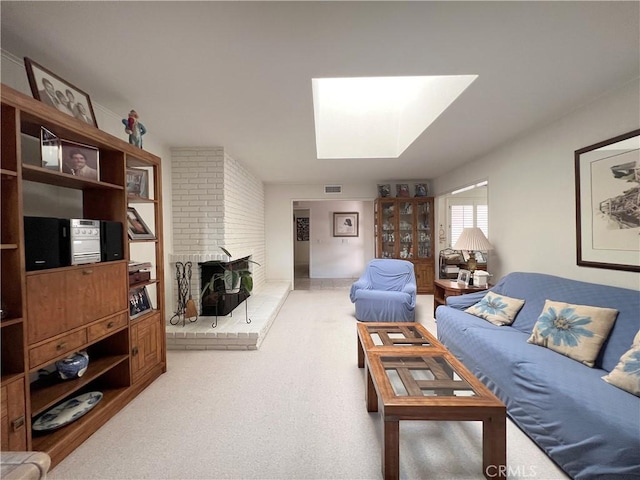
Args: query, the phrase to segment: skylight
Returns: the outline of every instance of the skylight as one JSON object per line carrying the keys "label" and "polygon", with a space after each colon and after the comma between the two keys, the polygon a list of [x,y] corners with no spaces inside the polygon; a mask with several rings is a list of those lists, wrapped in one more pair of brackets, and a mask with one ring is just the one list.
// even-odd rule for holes
{"label": "skylight", "polygon": [[312,83],[317,153],[318,159],[355,158],[398,158],[415,140],[478,76],[474,75],[449,75],[443,76],[370,77],[348,78],[313,78]]}

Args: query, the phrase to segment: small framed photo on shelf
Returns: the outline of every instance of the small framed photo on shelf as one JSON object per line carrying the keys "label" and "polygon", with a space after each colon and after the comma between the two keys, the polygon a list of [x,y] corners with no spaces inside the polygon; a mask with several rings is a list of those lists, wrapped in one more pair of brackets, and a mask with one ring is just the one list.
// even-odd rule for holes
{"label": "small framed photo on shelf", "polygon": [[333,237],[359,237],[359,212],[334,212],[333,216],[334,218],[334,226]]}
{"label": "small framed photo on shelf", "polygon": [[146,286],[142,286],[129,290],[129,305],[130,319],[133,319],[153,309],[151,304]]}
{"label": "small framed photo on shelf", "polygon": [[60,140],[57,136],[47,129],[41,126],[40,145],[41,143],[41,166],[47,169],[57,171],[61,171],[61,161],[60,163],[61,147]]}
{"label": "small framed photo on shelf", "polygon": [[99,150],[95,147],[60,139],[61,151],[61,164],[62,172],[86,179],[99,181]]}
{"label": "small framed photo on shelf", "polygon": [[391,185],[389,184],[379,184],[377,185],[378,191],[378,196],[381,198],[390,197],[391,195]]}
{"label": "small framed photo on shelf", "polygon": [[30,86],[33,97],[41,102],[73,117],[97,128],[97,124],[89,95],[73,85],[25,56],[24,60]]}
{"label": "small framed photo on shelf", "polygon": [[467,286],[469,285],[470,276],[471,272],[468,270],[464,270],[462,269],[458,271],[457,283]]}
{"label": "small framed photo on shelf", "polygon": [[414,185],[414,192],[415,190],[414,196],[417,197],[426,197],[428,194],[428,185],[425,183],[418,183]]}
{"label": "small framed photo on shelf", "polygon": [[134,168],[127,168],[126,173],[126,188],[128,199],[149,199],[149,173],[147,170]]}
{"label": "small framed photo on shelf", "polygon": [[127,214],[128,234],[129,238],[133,240],[140,240],[155,239],[155,237],[148,226],[146,225],[137,211],[132,207],[127,208]]}
{"label": "small framed photo on shelf", "polygon": [[409,191],[409,185],[407,184],[396,184],[396,197],[408,197],[410,196]]}

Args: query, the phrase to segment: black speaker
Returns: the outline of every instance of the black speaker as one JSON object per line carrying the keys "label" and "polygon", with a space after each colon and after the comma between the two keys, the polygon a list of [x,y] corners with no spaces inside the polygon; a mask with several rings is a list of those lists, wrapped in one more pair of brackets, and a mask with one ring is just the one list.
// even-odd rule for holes
{"label": "black speaker", "polygon": [[108,261],[120,260],[124,258],[123,251],[123,228],[122,223],[111,221],[101,221],[101,259],[103,262]]}
{"label": "black speaker", "polygon": [[69,220],[49,217],[30,217],[26,216],[24,220],[25,250],[25,267],[27,271],[46,269],[66,266],[70,265],[70,243]]}

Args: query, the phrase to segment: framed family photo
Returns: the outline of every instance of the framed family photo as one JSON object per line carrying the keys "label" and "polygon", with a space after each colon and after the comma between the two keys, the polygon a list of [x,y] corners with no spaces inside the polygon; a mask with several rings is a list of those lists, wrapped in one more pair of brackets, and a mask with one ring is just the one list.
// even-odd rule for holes
{"label": "framed family photo", "polygon": [[640,272],[640,129],[638,129],[575,151],[576,224],[577,244],[577,265],[589,267]]}
{"label": "framed family photo", "polygon": [[469,270],[466,270],[462,269],[458,271],[457,283],[467,286],[469,285],[469,281],[471,273]]}
{"label": "framed family photo", "polygon": [[359,237],[359,216],[358,212],[334,212],[333,216],[334,224],[333,237]]}
{"label": "framed family photo", "polygon": [[60,144],[61,168],[62,172],[87,179],[99,181],[100,177],[99,172],[99,150],[94,147],[61,139]]}
{"label": "framed family photo", "polygon": [[134,168],[127,168],[126,173],[126,186],[127,196],[131,199],[149,199],[149,173],[147,170]]}
{"label": "framed family photo", "polygon": [[89,95],[73,85],[37,63],[26,57],[24,59],[30,87],[34,98],[56,109],[97,128],[97,124],[95,115]]}
{"label": "framed family photo", "polygon": [[135,288],[129,291],[129,299],[130,319],[133,319],[153,309],[151,303],[146,286],[141,287]]}
{"label": "framed family photo", "polygon": [[135,208],[129,207],[127,210],[127,214],[128,234],[130,239],[135,240],[153,240],[155,237],[151,230],[145,223]]}

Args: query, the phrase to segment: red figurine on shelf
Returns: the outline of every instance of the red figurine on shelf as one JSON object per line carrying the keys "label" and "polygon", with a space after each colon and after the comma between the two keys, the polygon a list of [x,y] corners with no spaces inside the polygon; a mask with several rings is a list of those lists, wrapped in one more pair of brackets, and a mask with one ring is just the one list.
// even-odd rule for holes
{"label": "red figurine on shelf", "polygon": [[138,119],[138,115],[135,110],[131,110],[128,115],[128,119],[122,119],[122,122],[125,126],[125,131],[129,136],[129,143],[138,147],[142,148],[142,136],[147,132],[144,126]]}

